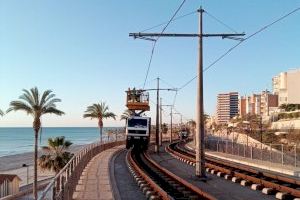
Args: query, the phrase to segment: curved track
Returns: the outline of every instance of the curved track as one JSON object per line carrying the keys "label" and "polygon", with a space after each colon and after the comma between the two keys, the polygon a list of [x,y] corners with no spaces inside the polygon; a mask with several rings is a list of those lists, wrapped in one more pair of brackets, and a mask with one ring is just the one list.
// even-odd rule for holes
{"label": "curved track", "polygon": [[181,200],[190,199],[208,199],[212,200],[215,199],[214,197],[189,183],[162,167],[149,157],[147,153],[139,151],[139,149],[133,149],[128,151],[127,156],[127,163],[129,168],[137,182],[139,186],[145,194],[147,198],[152,199],[183,199]]}
{"label": "curved track", "polygon": [[[237,182],[243,182],[244,186],[251,186],[252,189],[263,190],[265,193],[276,194],[276,198],[287,199],[292,199],[300,197],[300,181],[284,176],[276,175],[271,173],[263,172],[254,169],[245,165],[234,164],[231,162],[227,162],[223,160],[213,158],[213,157],[206,156],[206,164],[205,162],[206,171],[210,172],[213,174],[218,174],[218,176],[223,176],[227,179],[233,179]],[[166,151],[175,157],[191,165],[195,165],[195,152],[192,151],[185,148],[185,143],[180,142],[176,142],[166,147]]]}

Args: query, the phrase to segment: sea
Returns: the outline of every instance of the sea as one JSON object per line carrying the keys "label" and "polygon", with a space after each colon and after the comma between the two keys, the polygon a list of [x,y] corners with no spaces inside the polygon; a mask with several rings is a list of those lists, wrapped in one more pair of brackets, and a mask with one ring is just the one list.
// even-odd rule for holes
{"label": "sea", "polygon": [[[34,147],[34,132],[32,128],[28,127],[24,128],[0,128],[0,157],[28,152],[32,152]],[[91,143],[99,141],[99,128],[95,127],[45,127],[41,129],[39,137],[39,146],[46,146],[48,138],[54,138],[60,136],[65,136],[65,139],[71,141],[75,145],[82,145]],[[107,139],[107,130],[122,130],[122,127],[103,127],[103,140]]]}

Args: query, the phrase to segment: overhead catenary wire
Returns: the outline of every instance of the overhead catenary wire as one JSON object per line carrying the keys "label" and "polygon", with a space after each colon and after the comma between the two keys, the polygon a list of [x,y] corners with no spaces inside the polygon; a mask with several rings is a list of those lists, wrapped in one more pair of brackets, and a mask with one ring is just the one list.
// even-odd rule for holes
{"label": "overhead catenary wire", "polygon": [[163,34],[166,29],[169,25],[174,19],[177,14],[182,7],[186,1],[187,0],[183,0],[179,7],[178,8],[172,16],[171,18],[166,25],[165,25],[160,34],[155,40],[153,43],[152,49],[151,52],[150,58],[147,69],[145,78],[143,86],[143,90],[144,89],[148,76],[150,69],[153,57],[154,52],[156,45],[156,44],[159,39],[161,34]]}
{"label": "overhead catenary wire", "polygon": [[160,77],[160,81],[161,81],[167,85],[172,88],[177,88],[175,86],[166,81]]}
{"label": "overhead catenary wire", "polygon": [[[270,27],[276,23],[284,19],[294,13],[300,10],[300,7],[299,7],[284,15],[272,22],[264,26],[258,30],[247,37],[243,40],[239,42],[230,48],[213,62],[210,65],[203,69],[203,73],[204,72],[208,70],[212,67],[227,55],[236,48],[242,43],[248,40],[254,36]],[[191,83],[193,80],[197,78],[197,76],[195,76],[180,87],[179,90],[181,90]]]}
{"label": "overhead catenary wire", "polygon": [[238,32],[230,26],[225,23],[213,15],[209,13],[205,10],[204,13],[206,13],[209,17],[213,18],[213,19],[221,24],[230,30],[236,33]]}
{"label": "overhead catenary wire", "polygon": [[[196,13],[197,13],[197,10],[190,12],[186,14],[179,16],[173,19],[172,22],[176,21],[180,19]],[[139,32],[141,32],[142,33],[156,28],[166,24],[169,22],[167,21],[162,23],[161,23],[151,27],[143,30]]]}

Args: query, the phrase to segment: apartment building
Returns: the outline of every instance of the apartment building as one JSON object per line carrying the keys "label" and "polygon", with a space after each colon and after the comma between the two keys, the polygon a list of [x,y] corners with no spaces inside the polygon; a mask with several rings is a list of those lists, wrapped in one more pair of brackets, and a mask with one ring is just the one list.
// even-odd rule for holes
{"label": "apartment building", "polygon": [[218,94],[217,99],[217,122],[220,123],[226,123],[233,117],[238,115],[238,101],[239,103],[238,95],[239,97],[238,92],[228,92],[230,93],[226,93]]}
{"label": "apartment building", "polygon": [[273,110],[278,107],[278,95],[273,94],[272,95],[270,91],[264,90],[266,91],[263,91],[259,94],[253,94],[250,96],[243,96],[239,97],[239,115],[241,116],[245,116],[246,114],[257,115],[262,115],[269,116],[270,110]]}
{"label": "apartment building", "polygon": [[273,88],[273,93],[277,95],[278,95],[278,102],[279,106],[283,104],[300,104],[300,95],[299,91],[300,79],[300,69],[296,69],[298,70],[292,70],[285,72],[280,73],[279,75],[275,76],[272,78]]}

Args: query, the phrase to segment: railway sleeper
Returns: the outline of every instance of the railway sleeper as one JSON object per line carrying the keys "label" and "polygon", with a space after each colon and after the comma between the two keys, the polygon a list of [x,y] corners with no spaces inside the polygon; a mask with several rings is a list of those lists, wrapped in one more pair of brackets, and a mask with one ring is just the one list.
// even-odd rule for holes
{"label": "railway sleeper", "polygon": [[281,192],[277,192],[275,196],[276,199],[285,200],[290,200],[294,199],[293,196],[287,193]]}
{"label": "railway sleeper", "polygon": [[275,194],[276,191],[272,188],[263,188],[262,191],[263,194],[271,195]]}
{"label": "railway sleeper", "polygon": [[252,190],[262,190],[263,188],[264,187],[260,184],[252,184],[251,187]]}
{"label": "railway sleeper", "polygon": [[245,187],[248,186],[252,185],[251,184],[251,181],[246,180],[242,180],[240,184]]}
{"label": "railway sleeper", "polygon": [[232,182],[236,183],[240,183],[242,179],[238,177],[232,177],[231,181],[232,179]]}

